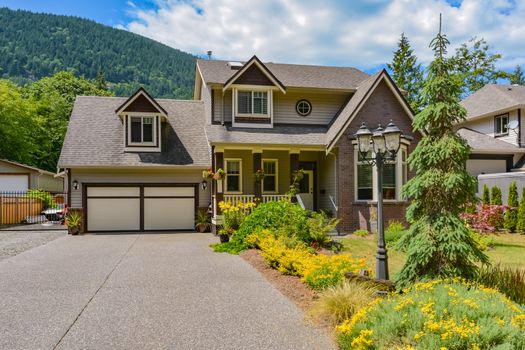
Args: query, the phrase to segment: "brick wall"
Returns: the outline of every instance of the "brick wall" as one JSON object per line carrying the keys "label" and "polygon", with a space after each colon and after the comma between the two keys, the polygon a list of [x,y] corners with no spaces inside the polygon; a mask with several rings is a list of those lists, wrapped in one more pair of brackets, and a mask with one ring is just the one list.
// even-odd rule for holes
{"label": "brick wall", "polygon": [[[410,118],[386,83],[382,80],[377,87],[336,144],[339,154],[338,169],[339,203],[340,230],[347,233],[359,229],[371,230],[375,228],[376,212],[376,205],[367,203],[355,203],[354,170],[354,149],[350,139],[364,121],[372,131],[380,123],[385,127],[391,120],[400,128],[403,134],[414,138],[408,149],[409,154],[413,151],[420,138],[419,134],[413,132]],[[406,202],[390,203],[384,202],[384,218],[386,224],[390,220],[404,220],[405,216]],[[413,172],[409,170],[409,177],[415,176]]]}

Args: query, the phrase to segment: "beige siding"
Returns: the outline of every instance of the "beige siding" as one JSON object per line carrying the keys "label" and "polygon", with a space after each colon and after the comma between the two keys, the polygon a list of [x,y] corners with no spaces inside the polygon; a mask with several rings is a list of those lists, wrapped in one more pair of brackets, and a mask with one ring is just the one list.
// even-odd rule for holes
{"label": "beige siding", "polygon": [[54,192],[63,192],[64,190],[64,179],[62,178],[56,178],[53,176],[45,174],[43,174],[37,177],[38,183],[37,187],[44,190]]}
{"label": "beige siding", "polygon": [[[323,124],[328,124],[349,98],[350,93],[334,92],[325,92],[299,91],[289,91],[285,94],[276,91],[273,96],[273,101],[274,123]],[[296,103],[302,99],[306,99],[312,104],[312,112],[307,116],[301,116],[295,111]]]}
{"label": "beige siding", "polygon": [[467,161],[466,168],[468,172],[472,175],[476,176],[481,174],[502,173],[506,173],[506,160],[496,160],[492,159],[488,160],[478,159],[469,159]]}
{"label": "beige siding", "polygon": [[218,122],[222,121],[221,112],[224,116],[224,121],[231,122],[232,118],[232,93],[230,89],[224,93],[224,98],[222,95],[222,89],[213,89],[213,121]]}
{"label": "beige siding", "polygon": [[[464,124],[462,126],[493,137],[494,135],[494,115],[489,116],[481,119],[476,120],[467,122]],[[518,130],[509,130],[508,135],[498,137],[498,139],[518,146]],[[509,122],[514,120],[518,121],[518,116],[517,109],[513,111],[509,112]]]}
{"label": "beige siding", "polygon": [[[71,189],[71,206],[75,208],[82,208],[82,184],[85,183],[184,183],[193,184],[202,182],[202,170],[192,170],[188,169],[174,170],[115,170],[93,169],[72,169],[72,181],[78,181],[81,185],[78,190]],[[199,207],[207,207],[211,199],[210,191],[211,185],[204,191],[199,185]]]}
{"label": "beige siding", "polygon": [[211,96],[211,87],[206,87],[203,83],[201,86],[201,99],[204,103],[204,110],[205,116],[207,120],[211,120],[211,112],[212,108],[211,101],[212,101]]}

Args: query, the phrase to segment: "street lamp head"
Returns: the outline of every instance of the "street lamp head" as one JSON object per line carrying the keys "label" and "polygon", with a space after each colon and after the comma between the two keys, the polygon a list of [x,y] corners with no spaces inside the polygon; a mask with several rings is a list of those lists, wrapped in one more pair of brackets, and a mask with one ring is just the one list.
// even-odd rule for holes
{"label": "street lamp head", "polygon": [[354,135],[357,139],[359,151],[362,154],[366,154],[369,152],[371,144],[372,137],[372,133],[366,126],[364,122],[363,122],[361,126],[358,130]]}
{"label": "street lamp head", "polygon": [[372,137],[373,142],[374,152],[376,154],[382,154],[385,152],[386,148],[385,143],[385,139],[383,134],[384,130],[380,123],[378,127],[378,128],[374,130]]}
{"label": "street lamp head", "polygon": [[393,155],[397,153],[400,147],[400,141],[402,133],[400,129],[391,121],[383,132],[385,143],[386,150],[387,150]]}

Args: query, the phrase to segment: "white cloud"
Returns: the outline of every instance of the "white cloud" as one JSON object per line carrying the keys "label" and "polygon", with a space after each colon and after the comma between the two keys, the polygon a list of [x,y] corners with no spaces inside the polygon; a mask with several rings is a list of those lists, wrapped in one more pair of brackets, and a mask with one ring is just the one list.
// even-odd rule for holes
{"label": "white cloud", "polygon": [[525,0],[465,0],[457,7],[451,5],[444,0],[368,0],[356,5],[356,1],[269,0],[256,2],[249,0],[156,0],[157,10],[143,10],[137,1],[130,10],[135,19],[125,27],[130,31],[149,37],[176,48],[202,56],[208,50],[212,50],[216,58],[244,60],[256,53],[263,61],[342,65],[370,69],[389,61],[401,32],[405,32],[411,42],[418,57],[426,64],[433,56],[427,45],[438,30],[439,12],[443,13],[443,28],[452,44],[451,50],[474,36],[485,38],[495,51],[504,54],[499,64],[503,68],[512,68],[516,63],[525,64],[525,24]]}

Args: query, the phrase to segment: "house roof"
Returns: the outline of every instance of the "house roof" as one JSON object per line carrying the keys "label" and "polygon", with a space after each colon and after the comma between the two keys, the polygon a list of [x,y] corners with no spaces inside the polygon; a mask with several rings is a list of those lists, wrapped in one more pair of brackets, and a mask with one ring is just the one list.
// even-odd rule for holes
{"label": "house roof", "polygon": [[41,174],[44,174],[52,176],[56,175],[52,172],[48,171],[35,167],[9,160],[5,159],[0,159],[0,163],[7,163],[11,165],[17,166],[31,171],[37,172]]}
{"label": "house roof", "polygon": [[155,99],[151,97],[147,91],[141,86],[138,90],[121,104],[115,111],[117,114],[122,112],[132,104],[139,97],[143,96],[147,101],[155,110],[164,115],[168,115],[167,114],[166,110],[160,105],[158,103]]}
{"label": "house roof", "polygon": [[206,132],[209,142],[217,144],[221,143],[225,144],[230,143],[257,144],[286,145],[325,146],[326,127],[318,126],[280,126],[276,125],[272,128],[266,129],[240,128],[233,128],[230,126],[212,125],[206,125]]}
{"label": "house roof", "polygon": [[503,153],[508,153],[525,152],[525,149],[524,149],[512,144],[493,137],[476,131],[465,127],[460,128],[456,131],[461,137],[465,139],[474,152],[497,151]]}
{"label": "house roof", "polygon": [[273,73],[259,60],[257,56],[254,55],[250,60],[244,64],[242,68],[241,68],[228,79],[224,84],[223,90],[225,90],[247,71],[251,66],[255,66],[276,86],[285,94],[285,87]]}
{"label": "house roof", "polygon": [[161,99],[156,99],[157,103],[167,112],[167,122],[162,123],[161,152],[124,152],[124,137],[123,122],[114,111],[125,102],[127,98],[111,97],[79,96],[75,102],[59,161],[59,167],[63,168],[72,167],[109,166],[113,167],[126,166],[162,167],[179,166],[210,166],[210,154],[204,130],[204,107],[202,101],[188,101]]}
{"label": "house roof", "polygon": [[502,112],[522,106],[525,106],[525,86],[515,85],[506,85],[488,84],[465,99],[460,103],[467,111],[467,119],[471,119],[497,113]]}
{"label": "house roof", "polygon": [[[309,88],[336,89],[347,90],[355,90],[362,81],[368,78],[369,75],[355,68],[349,67],[336,67],[307,65],[285,64],[268,62],[263,65],[286,87]],[[201,59],[196,62],[206,84],[225,84],[234,74],[238,72],[238,69],[232,69],[228,63],[230,61],[216,60],[203,60]]]}

